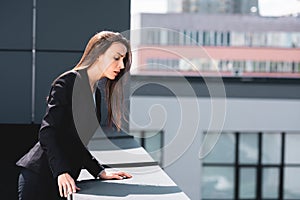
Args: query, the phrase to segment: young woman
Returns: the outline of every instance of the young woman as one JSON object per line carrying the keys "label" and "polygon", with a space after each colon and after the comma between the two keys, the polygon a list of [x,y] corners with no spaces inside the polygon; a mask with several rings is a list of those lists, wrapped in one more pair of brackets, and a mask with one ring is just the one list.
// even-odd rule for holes
{"label": "young woman", "polygon": [[107,31],[103,31],[94,35],[89,41],[80,61],[73,69],[62,74],[53,82],[47,101],[47,107],[46,112],[42,120],[39,132],[39,140],[34,147],[17,162],[17,165],[21,167],[18,192],[20,200],[60,199],[80,189],[77,187],[75,182],[79,175],[82,168],[87,169],[89,173],[96,178],[107,179],[114,179],[131,178],[131,175],[125,172],[107,173],[104,168],[91,154],[86,147],[89,140],[93,135],[99,126],[99,122],[101,115],[99,107],[99,88],[97,88],[97,81],[103,78],[107,79],[105,87],[108,111],[108,123],[113,124],[120,130],[123,115],[122,90],[124,79],[129,72],[131,64],[131,51],[129,41],[119,33]]}

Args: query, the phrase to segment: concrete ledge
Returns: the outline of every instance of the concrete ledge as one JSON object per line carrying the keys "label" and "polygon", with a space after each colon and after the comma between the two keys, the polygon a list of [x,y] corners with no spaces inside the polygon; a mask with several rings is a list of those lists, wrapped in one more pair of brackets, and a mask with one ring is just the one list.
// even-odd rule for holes
{"label": "concrete ledge", "polygon": [[[132,174],[134,176],[130,179],[118,180],[95,180],[91,176],[89,180],[87,177],[90,176],[87,171],[82,171],[81,178],[85,177],[79,181],[78,186],[82,189],[77,193],[73,194],[73,200],[83,200],[90,199],[88,200],[99,199],[107,200],[116,199],[173,199],[184,200],[189,199],[182,191],[166,174],[160,167],[156,166],[148,166],[150,167],[145,167],[123,168],[123,170]],[[115,171],[116,169],[107,169],[107,171]]]}
{"label": "concrete ledge", "polygon": [[97,138],[92,139],[89,145],[91,152],[103,165],[107,166],[106,171],[110,172],[115,171],[124,171],[129,173],[134,176],[130,179],[116,180],[104,180],[94,179],[86,170],[82,170],[78,180],[78,186],[82,189],[72,195],[72,200],[87,200],[100,199],[104,200],[119,199],[168,199],[185,200],[189,198],[157,164],[147,152],[135,142],[134,138],[126,137],[128,138],[102,138],[100,141],[98,136]]}

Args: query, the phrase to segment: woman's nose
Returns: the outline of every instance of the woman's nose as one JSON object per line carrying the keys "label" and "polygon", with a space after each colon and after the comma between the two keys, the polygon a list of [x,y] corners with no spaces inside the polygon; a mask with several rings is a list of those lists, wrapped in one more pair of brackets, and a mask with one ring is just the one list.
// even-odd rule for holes
{"label": "woman's nose", "polygon": [[120,61],[119,64],[119,66],[117,66],[121,69],[124,69],[125,67],[123,61]]}

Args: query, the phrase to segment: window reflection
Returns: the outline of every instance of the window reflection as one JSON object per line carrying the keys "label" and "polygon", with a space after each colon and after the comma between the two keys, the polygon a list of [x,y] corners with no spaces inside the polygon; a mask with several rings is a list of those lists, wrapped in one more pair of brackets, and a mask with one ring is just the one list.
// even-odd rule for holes
{"label": "window reflection", "polygon": [[290,164],[300,164],[299,148],[300,140],[300,135],[298,134],[290,133],[288,134],[287,132],[286,136],[286,140],[285,149],[286,147],[285,156],[285,163]]}
{"label": "window reflection", "polygon": [[163,138],[162,132],[157,132],[159,133],[154,132],[152,136],[146,136],[144,143],[144,147],[154,160],[158,161],[161,165],[162,159],[162,151],[161,153],[162,145],[162,136]]}
{"label": "window reflection", "polygon": [[234,168],[232,167],[203,167],[203,182],[202,193],[202,197],[208,199],[216,199],[233,198],[234,184]]}
{"label": "window reflection", "polygon": [[240,134],[239,152],[240,158],[239,156],[240,163],[257,163],[258,159],[258,135],[255,133],[244,133]]}
{"label": "window reflection", "polygon": [[263,171],[262,188],[263,186],[262,193],[263,198],[278,198],[279,180],[279,169],[277,168],[264,168]]}
{"label": "window reflection", "polygon": [[267,164],[279,164],[281,160],[281,135],[278,133],[266,133],[264,134],[263,135],[262,154],[262,163]]}
{"label": "window reflection", "polygon": [[299,187],[300,173],[300,168],[294,167],[286,167],[284,171],[284,198],[289,199],[300,199],[300,191]]}
{"label": "window reflection", "polygon": [[[204,162],[209,163],[233,163],[235,159],[234,154],[235,156],[235,138],[233,133],[221,133],[221,134],[217,142],[210,153],[204,158]],[[210,132],[212,133],[207,133],[207,141],[204,145],[205,152],[208,152],[207,148],[211,146],[210,144],[209,146],[209,138],[215,138],[216,134],[218,134],[219,133],[214,133]]]}
{"label": "window reflection", "polygon": [[154,160],[155,162],[156,160],[161,167],[163,166],[163,151],[162,151],[164,140],[164,131],[162,130],[153,131],[155,130],[144,131],[132,130],[131,131],[130,135],[134,136],[134,138],[137,142],[140,145],[145,149]]}
{"label": "window reflection", "polygon": [[254,168],[241,168],[240,173],[240,186],[239,197],[242,198],[255,198],[256,190],[256,169]]}

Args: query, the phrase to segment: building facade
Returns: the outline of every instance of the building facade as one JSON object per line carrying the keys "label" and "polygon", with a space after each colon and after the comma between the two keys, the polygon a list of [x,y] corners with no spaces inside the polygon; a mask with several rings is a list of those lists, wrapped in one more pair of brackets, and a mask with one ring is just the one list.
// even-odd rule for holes
{"label": "building facade", "polygon": [[[138,66],[144,66],[140,67],[140,71],[153,71],[165,70],[162,66],[188,74],[192,74],[196,71],[208,76],[216,72],[221,73],[222,76],[273,77],[299,77],[300,67],[300,21],[296,17],[274,18],[265,18],[257,16],[243,15],[207,15],[191,13],[170,13],[166,14],[140,14],[140,27],[142,28],[140,48],[151,47],[152,50],[140,51]],[[164,54],[154,49],[163,48],[169,51],[176,51],[182,58]]]}
{"label": "building facade", "polygon": [[[164,133],[164,146],[168,147],[175,143],[176,139],[181,139],[177,146],[182,152],[174,162],[169,162],[176,152],[164,148],[162,165],[166,171],[191,199],[213,200],[254,199],[300,199],[300,194],[297,188],[300,161],[296,155],[300,144],[300,128],[298,124],[300,99],[298,88],[300,73],[300,21],[297,17],[264,18],[257,15],[257,1],[212,1],[182,0],[182,13],[178,13],[179,5],[172,7],[172,13],[160,14],[141,13],[139,19],[140,32],[137,43],[137,59],[132,79],[133,93],[131,100],[131,130],[146,131]],[[220,122],[213,119],[214,111],[218,117],[225,114],[223,126],[214,127],[213,123]],[[221,107],[213,108],[215,101],[219,103],[225,101],[225,112]],[[225,93],[223,96],[217,93],[224,89]],[[199,109],[199,116],[192,114]],[[190,139],[188,147],[183,146]],[[203,156],[202,152],[209,152]]]}
{"label": "building facade", "polygon": [[183,0],[182,5],[182,11],[184,12],[191,13],[212,14],[241,14],[245,15],[246,14],[257,15],[258,13],[258,0]]}

